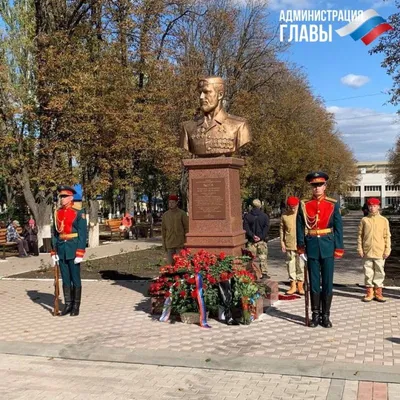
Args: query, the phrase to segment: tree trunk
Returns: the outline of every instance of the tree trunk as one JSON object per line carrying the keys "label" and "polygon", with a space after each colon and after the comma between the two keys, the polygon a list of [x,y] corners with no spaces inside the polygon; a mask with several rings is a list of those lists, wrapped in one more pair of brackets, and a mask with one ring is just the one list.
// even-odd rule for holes
{"label": "tree trunk", "polygon": [[134,194],[134,189],[130,188],[129,187],[126,191],[125,196],[125,202],[126,212],[133,212],[135,204],[134,202],[135,192]]}
{"label": "tree trunk", "polygon": [[[52,204],[40,203],[37,205],[38,215],[36,221],[38,228],[38,243],[39,249],[43,244],[43,239],[51,239],[51,222]],[[49,250],[48,248],[44,250]]]}
{"label": "tree trunk", "polygon": [[22,187],[22,191],[26,202],[36,222],[38,229],[38,241],[39,249],[43,244],[43,239],[51,239],[51,224],[52,202],[52,198],[51,193],[47,194],[43,193],[39,197],[40,201],[38,203],[36,200],[30,185],[29,176],[27,171],[24,167],[21,174],[18,178]]}
{"label": "tree trunk", "polygon": [[89,200],[89,248],[98,247],[100,243],[99,238],[99,227],[98,218],[99,204],[98,200]]}

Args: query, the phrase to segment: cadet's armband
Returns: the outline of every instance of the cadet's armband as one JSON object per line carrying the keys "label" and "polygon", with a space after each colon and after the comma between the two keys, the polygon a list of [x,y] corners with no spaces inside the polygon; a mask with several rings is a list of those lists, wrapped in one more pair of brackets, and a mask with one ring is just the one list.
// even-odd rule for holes
{"label": "cadet's armband", "polygon": [[344,254],[344,250],[342,249],[335,249],[334,254],[334,258],[342,258]]}

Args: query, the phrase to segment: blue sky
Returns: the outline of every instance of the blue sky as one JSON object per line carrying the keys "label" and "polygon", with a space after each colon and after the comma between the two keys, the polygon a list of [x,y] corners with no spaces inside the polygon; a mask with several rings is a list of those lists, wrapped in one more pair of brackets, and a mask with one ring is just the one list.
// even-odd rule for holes
{"label": "blue sky", "polygon": [[[327,109],[335,114],[338,128],[342,134],[343,139],[353,151],[358,161],[386,160],[387,151],[392,148],[397,137],[400,133],[400,123],[395,114],[400,108],[387,104],[389,96],[385,94],[386,90],[392,87],[392,79],[381,66],[382,55],[369,55],[368,51],[377,43],[379,38],[367,46],[360,40],[355,42],[350,36],[341,37],[333,31],[333,41],[324,43],[308,42],[291,42],[291,46],[282,58],[300,66],[307,75],[314,94],[320,96],[324,99]],[[271,16],[272,22],[279,23],[279,15],[281,10],[304,9],[366,10],[371,8],[378,12],[385,19],[397,10],[394,4],[394,0],[384,2],[379,0],[270,0],[270,5],[273,10]],[[348,23],[336,20],[332,24],[334,30],[342,27]],[[324,25],[328,26],[329,22],[310,22]]]}

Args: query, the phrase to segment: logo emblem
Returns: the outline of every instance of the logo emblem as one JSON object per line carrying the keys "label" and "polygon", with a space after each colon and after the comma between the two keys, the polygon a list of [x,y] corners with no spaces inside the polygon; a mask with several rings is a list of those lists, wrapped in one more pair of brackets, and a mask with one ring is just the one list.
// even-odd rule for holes
{"label": "logo emblem", "polygon": [[365,11],[351,22],[345,26],[335,31],[342,37],[350,35],[355,41],[362,40],[365,45],[368,45],[385,32],[394,28],[391,25],[387,23],[385,19],[380,16],[375,10],[371,9]]}

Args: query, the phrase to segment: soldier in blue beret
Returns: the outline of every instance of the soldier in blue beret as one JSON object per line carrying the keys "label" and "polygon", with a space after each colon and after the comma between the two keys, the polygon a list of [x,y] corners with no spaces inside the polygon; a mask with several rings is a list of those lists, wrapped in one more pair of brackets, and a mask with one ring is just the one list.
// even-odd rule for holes
{"label": "soldier in blue beret", "polygon": [[[333,284],[334,258],[341,258],[344,254],[342,222],[339,205],[336,200],[325,195],[326,186],[329,178],[326,173],[318,171],[309,173],[306,178],[312,189],[312,199],[301,200],[297,218],[297,251],[306,260],[310,279],[310,289],[312,314],[311,327],[317,327],[319,324],[326,328],[331,328],[330,311],[333,294]],[[322,280],[322,289],[320,283]]]}
{"label": "soldier in blue beret", "polygon": [[77,193],[73,187],[61,185],[57,189],[61,207],[54,211],[54,222],[51,253],[53,265],[58,261],[63,282],[63,288],[65,305],[61,315],[68,315],[75,316],[79,315],[81,299],[82,287],[80,273],[80,263],[82,262],[85,252],[87,236],[87,227],[85,211],[74,207],[73,197]]}

